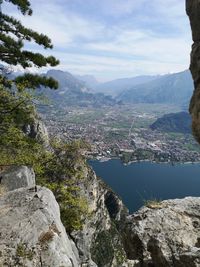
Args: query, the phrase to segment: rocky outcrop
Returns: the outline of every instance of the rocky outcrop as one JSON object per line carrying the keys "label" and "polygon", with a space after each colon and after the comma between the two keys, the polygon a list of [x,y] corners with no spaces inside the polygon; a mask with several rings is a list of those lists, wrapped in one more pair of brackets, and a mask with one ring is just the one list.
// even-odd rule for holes
{"label": "rocky outcrop", "polygon": [[190,107],[189,110],[192,116],[192,125],[193,133],[198,142],[200,143],[200,1],[198,0],[186,0],[186,10],[189,17],[192,31],[192,37],[194,42],[192,46],[191,59],[190,69],[191,71],[194,82],[194,85],[195,89],[190,103]]}
{"label": "rocky outcrop", "polygon": [[26,166],[12,166],[2,173],[1,174],[1,186],[3,186],[4,187],[6,191],[11,191],[19,188],[26,187],[31,187],[35,186],[35,175],[34,171]]}
{"label": "rocky outcrop", "polygon": [[200,267],[200,198],[188,197],[184,199],[169,200],[156,203],[156,202],[147,204],[148,207],[144,207],[134,214],[129,216],[125,228],[124,236],[125,238],[124,243],[129,259],[136,261],[134,266],[143,267]]}
{"label": "rocky outcrop", "polygon": [[128,265],[125,249],[124,251],[122,240],[122,230],[121,225],[125,222],[128,212],[121,201],[95,174],[87,165],[82,165],[83,177],[80,181],[79,187],[82,195],[88,201],[88,212],[81,230],[71,233],[72,240],[66,233],[63,225],[60,220],[60,214],[58,204],[50,190],[35,185],[35,176],[33,170],[25,166],[13,167],[9,168],[1,174],[1,182],[0,187],[6,187],[5,191],[0,191],[0,233],[1,237],[0,244],[0,266],[22,266],[62,267],[60,266],[71,267],[81,266],[84,267],[111,267],[134,266]]}
{"label": "rocky outcrop", "polygon": [[88,212],[81,230],[72,232],[69,238],[61,221],[59,208],[54,196],[50,190],[34,185],[34,173],[26,167],[13,167],[2,173],[2,183],[0,187],[4,185],[3,181],[8,179],[7,190],[13,190],[0,193],[0,266],[55,267],[159,267],[200,267],[200,198],[190,197],[183,199],[169,200],[161,202],[149,202],[141,209],[132,215],[128,215],[128,211],[115,193],[100,180],[90,168],[84,165],[83,170],[84,174],[79,184],[81,194],[88,200]]}
{"label": "rocky outcrop", "polygon": [[111,189],[106,186],[95,174],[91,169],[85,166],[84,171],[84,177],[78,186],[80,186],[82,195],[87,199],[88,204],[89,214],[85,220],[82,230],[73,232],[72,235],[79,251],[80,257],[84,266],[112,267],[127,266],[127,260],[125,251],[122,242],[121,225],[125,222],[128,212],[120,199],[113,193]]}
{"label": "rocky outcrop", "polygon": [[36,139],[37,141],[45,146],[48,146],[49,144],[49,138],[47,129],[44,124],[40,119],[36,113],[35,113],[34,117],[31,123],[27,124],[26,124],[22,127],[25,134],[31,138]]}
{"label": "rocky outcrop", "polygon": [[[62,267],[76,267],[80,266],[78,252],[74,243],[70,240],[60,219],[60,212],[59,207],[52,192],[46,188],[40,187],[30,187],[34,180],[34,176],[32,170],[28,171],[27,167],[22,167],[11,171],[11,174],[7,171],[3,177],[9,179],[8,188],[10,188],[11,182],[15,180],[14,184],[10,191],[5,193],[1,192],[0,197],[0,266],[9,267],[25,266],[30,267]],[[19,188],[17,187],[23,186],[22,188],[14,190],[14,187]],[[24,187],[27,183],[29,187]],[[22,184],[22,177],[24,177],[23,182]],[[28,183],[29,179],[32,183]],[[24,178],[27,174],[27,179]]]}

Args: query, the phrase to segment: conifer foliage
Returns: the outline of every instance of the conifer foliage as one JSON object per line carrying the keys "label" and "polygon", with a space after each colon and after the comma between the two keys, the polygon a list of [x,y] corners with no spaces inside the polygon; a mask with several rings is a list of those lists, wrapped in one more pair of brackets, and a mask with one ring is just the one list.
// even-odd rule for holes
{"label": "conifer foliage", "polygon": [[[26,42],[33,42],[41,46],[45,49],[52,49],[53,47],[52,43],[49,37],[43,34],[40,34],[33,30],[25,27],[21,24],[21,22],[10,16],[3,13],[2,8],[4,2],[9,2],[17,7],[22,14],[23,15],[32,16],[32,11],[29,0],[0,0],[0,61],[7,63],[9,65],[19,65],[24,68],[31,67],[36,67],[55,66],[59,64],[59,61],[55,57],[51,56],[46,57],[39,53],[35,53],[31,51],[26,50],[24,46]],[[55,80],[34,75],[28,74],[30,75],[25,75],[18,78],[14,81],[18,87],[21,84],[27,85],[32,88],[36,88],[40,85],[56,89],[58,87],[58,83]]]}

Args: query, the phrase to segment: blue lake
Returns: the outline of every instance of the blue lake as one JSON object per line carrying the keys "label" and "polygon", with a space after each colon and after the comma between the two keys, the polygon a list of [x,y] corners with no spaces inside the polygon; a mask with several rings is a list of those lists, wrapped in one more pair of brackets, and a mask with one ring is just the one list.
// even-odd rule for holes
{"label": "blue lake", "polygon": [[133,212],[139,209],[143,204],[145,200],[152,199],[157,199],[162,200],[172,198],[181,198],[187,196],[200,196],[200,164],[177,164],[173,166],[170,164],[158,164],[149,162],[133,163],[126,166],[122,164],[120,160],[112,160],[104,162],[90,160],[89,163],[96,173],[100,177],[120,196],[126,206],[129,208],[130,212]]}

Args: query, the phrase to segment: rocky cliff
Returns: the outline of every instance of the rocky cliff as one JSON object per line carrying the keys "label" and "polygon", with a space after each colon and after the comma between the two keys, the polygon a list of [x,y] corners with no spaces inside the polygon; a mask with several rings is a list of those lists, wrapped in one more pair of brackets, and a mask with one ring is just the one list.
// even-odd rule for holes
{"label": "rocky cliff", "polygon": [[[51,177],[56,174],[52,171],[58,172],[54,178],[49,183],[54,182],[59,184],[61,173],[59,168],[64,168],[64,165],[70,165],[66,173],[62,174],[62,179],[71,180],[76,180],[80,193],[87,202],[88,208],[88,212],[85,216],[82,228],[78,231],[71,232],[67,226],[68,233],[61,236],[61,240],[55,235],[60,245],[54,243],[54,230],[51,225],[54,221],[58,220],[57,228],[63,229],[58,208],[58,204],[50,191],[42,187],[35,187],[35,175],[33,170],[25,166],[17,167],[13,166],[0,174],[0,194],[2,191],[2,203],[6,202],[9,206],[13,207],[0,222],[0,227],[4,233],[2,237],[2,243],[6,245],[0,250],[3,254],[2,261],[3,267],[7,261],[9,266],[17,266],[21,264],[27,266],[41,266],[45,267],[64,266],[72,266],[67,263],[71,257],[74,266],[92,267],[97,266],[127,266],[127,260],[125,251],[123,247],[121,230],[120,226],[122,221],[126,220],[127,211],[122,202],[95,174],[89,167],[84,160],[80,160],[78,155],[73,152],[73,147],[66,158],[61,160],[61,154],[59,160],[65,162],[60,166],[57,160],[50,171],[48,168],[47,176]],[[45,127],[36,114],[30,123],[23,126],[23,130],[26,135],[36,140],[46,148],[49,148],[48,135]],[[44,254],[39,242],[42,234],[46,236],[46,232],[49,236],[51,243],[50,250],[46,249],[46,254]],[[9,227],[11,232],[9,237],[9,232],[5,225],[5,221],[10,221]],[[61,198],[54,192],[61,207],[63,204]],[[30,237],[26,234],[31,231],[31,227],[34,227],[34,231]],[[16,254],[17,249],[22,250],[22,260],[20,254]],[[70,212],[65,215],[71,218],[67,220],[73,220]],[[36,175],[36,181],[41,182],[40,178]],[[39,262],[41,252],[42,254],[42,263]],[[13,251],[6,253],[7,247]],[[81,175],[77,180],[75,178],[76,174]],[[17,225],[14,228],[15,216]],[[36,215],[36,220],[31,219]],[[38,201],[42,199],[46,199],[46,201]],[[5,233],[8,232],[8,240]],[[75,209],[72,202],[72,209]],[[10,238],[13,232],[13,239]],[[66,182],[64,188],[68,186]],[[33,223],[28,224],[29,220]],[[18,243],[20,243],[20,247],[18,248]],[[28,256],[30,251],[31,257]],[[45,210],[45,214],[41,213]],[[38,222],[41,218],[42,222]],[[45,221],[47,225],[45,229]],[[13,221],[13,226],[10,222]],[[16,233],[19,232],[19,237]],[[56,252],[59,255],[55,256]],[[69,242],[72,247],[70,248]],[[63,221],[66,227],[65,221]]]}
{"label": "rocky cliff", "polygon": [[33,267],[45,267],[50,266],[55,267],[59,267],[63,266],[68,267],[79,267],[79,259],[78,252],[72,240],[70,240],[60,219],[60,214],[59,207],[52,192],[46,188],[35,186],[35,180],[34,173],[26,167],[12,167],[12,169],[1,174],[0,209],[0,266],[5,267],[7,266],[12,267],[22,266]]}
{"label": "rocky cliff", "polygon": [[81,259],[85,266],[92,266],[91,261],[97,263],[94,266],[102,267],[121,266],[126,266],[127,257],[123,246],[121,226],[124,222],[128,213],[128,211],[121,201],[113,191],[104,184],[100,178],[96,177],[95,173],[85,165],[84,178],[79,185],[83,195],[87,200],[89,208],[89,215],[86,219],[82,230],[72,233],[73,238],[78,248]]}
{"label": "rocky cliff", "polygon": [[88,212],[81,230],[67,234],[60,219],[59,207],[52,192],[44,187],[35,186],[35,175],[32,169],[25,166],[9,168],[1,174],[0,195],[0,210],[1,214],[0,221],[1,232],[0,249],[0,266],[16,266],[69,267],[74,266],[90,267],[133,266],[128,264],[128,260],[124,248],[122,234],[122,225],[126,220],[128,212],[122,202],[95,174],[87,165],[83,165],[84,175],[79,184],[82,196],[86,198],[88,205]]}
{"label": "rocky cliff", "polygon": [[35,113],[32,119],[32,122],[28,124],[23,125],[22,128],[24,133],[31,138],[32,138],[36,140],[40,143],[47,147],[49,146],[49,136],[47,130],[47,129],[44,124],[39,117],[37,113]]}
{"label": "rocky cliff", "polygon": [[127,211],[122,202],[94,173],[90,168],[85,168],[85,177],[80,184],[81,191],[87,198],[90,214],[85,221],[81,230],[67,234],[60,219],[59,207],[51,191],[43,187],[36,186],[34,172],[23,165],[22,167],[13,167],[1,173],[0,198],[0,232],[1,236],[0,243],[0,266],[61,267],[112,267],[200,267],[200,198],[191,197],[160,202],[151,202],[132,215],[128,215]]}
{"label": "rocky cliff", "polygon": [[200,143],[200,1],[198,0],[186,0],[186,10],[189,17],[192,31],[193,45],[192,44],[191,61],[190,68],[194,82],[194,85],[195,89],[190,103],[190,107],[189,110],[192,116],[192,125],[193,133],[198,142]]}
{"label": "rocky cliff", "polygon": [[161,202],[151,202],[134,214],[129,216],[125,228],[124,234],[126,239],[125,248],[129,258],[138,262],[133,266],[144,267],[200,267],[200,261],[200,198],[190,197],[183,199],[168,200]]}

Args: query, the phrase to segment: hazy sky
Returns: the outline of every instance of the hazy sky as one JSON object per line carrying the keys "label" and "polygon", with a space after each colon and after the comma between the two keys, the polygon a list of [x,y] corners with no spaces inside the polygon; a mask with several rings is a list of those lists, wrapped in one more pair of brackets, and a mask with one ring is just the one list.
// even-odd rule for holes
{"label": "hazy sky", "polygon": [[[77,74],[93,74],[100,80],[108,80],[116,78],[127,77],[145,74],[161,74],[171,72],[177,72],[188,68],[191,43],[191,35],[188,18],[185,13],[185,0],[47,0],[32,0],[33,16],[24,18],[12,5],[7,4],[3,6],[3,10],[21,20],[28,26],[40,32],[46,33],[52,39],[54,46],[54,50],[44,52],[52,54],[61,60],[61,64],[57,68]],[[35,51],[40,51],[40,47],[32,45],[30,48]]]}

